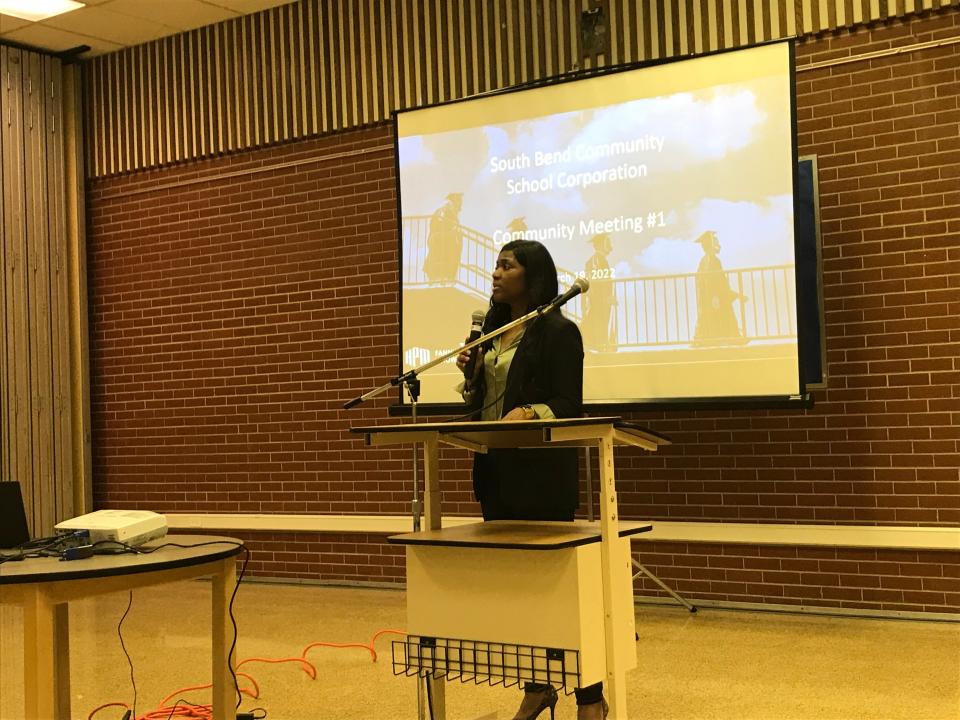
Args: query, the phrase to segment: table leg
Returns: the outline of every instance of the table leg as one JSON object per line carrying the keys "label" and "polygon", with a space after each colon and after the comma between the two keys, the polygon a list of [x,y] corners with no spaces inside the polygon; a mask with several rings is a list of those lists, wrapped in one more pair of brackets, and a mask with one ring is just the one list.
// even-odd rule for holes
{"label": "table leg", "polygon": [[616,563],[612,546],[618,539],[618,517],[614,470],[613,430],[600,439],[599,448],[601,549],[601,560],[603,579],[604,628],[605,632],[607,693],[609,700],[611,720],[623,720],[627,719],[625,673],[617,667],[616,634],[622,625],[614,598]]}
{"label": "table leg", "polygon": [[67,603],[60,603],[54,606],[54,623],[55,629],[54,642],[55,664],[56,711],[55,720],[70,720],[71,716],[70,710],[71,698],[70,675],[69,640],[69,608]]}
{"label": "table leg", "polygon": [[25,711],[26,720],[48,720],[55,717],[55,689],[54,685],[55,673],[54,636],[55,614],[54,607],[40,587],[27,588],[23,599],[24,623],[24,677]]}
{"label": "table leg", "polygon": [[235,717],[236,694],[231,670],[235,665],[235,656],[229,652],[233,640],[231,623],[229,613],[229,603],[236,584],[236,569],[235,558],[231,557],[221,561],[221,570],[212,577],[212,684],[214,720],[227,720]]}

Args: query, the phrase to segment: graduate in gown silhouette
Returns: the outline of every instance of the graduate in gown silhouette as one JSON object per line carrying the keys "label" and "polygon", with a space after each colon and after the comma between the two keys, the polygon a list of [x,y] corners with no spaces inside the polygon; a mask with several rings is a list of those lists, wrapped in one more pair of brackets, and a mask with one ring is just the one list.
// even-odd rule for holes
{"label": "graduate in gown silhouette", "polygon": [[589,242],[593,244],[595,251],[585,265],[585,277],[590,283],[590,293],[582,296],[584,311],[582,326],[585,349],[601,352],[615,351],[617,344],[614,310],[616,303],[612,271],[607,258],[612,251],[612,242],[609,234],[601,233],[592,237]]}
{"label": "graduate in gown silhouette", "polygon": [[694,338],[694,345],[731,345],[742,344],[746,341],[743,337],[733,310],[733,302],[738,299],[742,302],[747,299],[731,289],[718,255],[721,247],[715,231],[706,231],[696,240],[703,248],[704,256],[699,263],[696,274],[697,321]]}
{"label": "graduate in gown silhouette", "polygon": [[459,219],[463,197],[462,193],[451,193],[446,196],[446,202],[432,214],[427,241],[427,252],[424,262],[424,272],[431,283],[453,283],[457,278],[463,241]]}

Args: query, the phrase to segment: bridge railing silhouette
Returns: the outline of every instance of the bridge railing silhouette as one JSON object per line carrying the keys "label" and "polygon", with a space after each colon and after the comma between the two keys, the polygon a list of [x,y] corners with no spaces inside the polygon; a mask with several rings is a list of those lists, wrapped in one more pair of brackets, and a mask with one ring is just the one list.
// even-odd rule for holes
{"label": "bridge railing silhouette", "polygon": [[[462,240],[460,263],[454,285],[485,301],[489,300],[492,281],[491,276],[501,247],[490,236],[460,224],[459,229]],[[408,286],[428,285],[430,281],[423,270],[431,216],[407,216],[402,218],[403,256],[403,285]],[[579,323],[581,317],[580,298],[576,298],[564,306],[567,315]],[[561,279],[561,292],[567,290],[575,275],[568,270],[558,267],[558,275]]]}
{"label": "bridge railing silhouette", "polygon": [[[617,347],[622,348],[688,346],[695,342],[698,314],[697,305],[696,272],[643,278],[624,278],[611,281],[614,286]],[[750,342],[791,340],[797,337],[795,302],[796,292],[794,265],[775,265],[724,271],[728,286],[735,296],[731,300],[731,307],[737,319],[741,338]]]}
{"label": "bridge railing silhouette", "polygon": [[[697,307],[696,272],[648,277],[601,279],[589,278],[596,292],[605,282],[611,285],[616,302],[612,310],[615,342],[609,350],[655,347],[688,346],[695,343],[698,314]],[[723,271],[732,294],[731,306],[738,323],[741,340],[750,342],[794,340],[797,335],[795,303],[796,291],[794,266],[785,264]],[[448,284],[485,301],[490,298],[491,276],[500,248],[490,236],[460,225],[462,244],[456,279]],[[428,287],[431,283],[423,271],[431,215],[402,217],[402,280],[405,287]],[[577,296],[565,306],[565,313],[578,323],[583,320],[584,296]],[[557,267],[562,292],[568,287],[578,273]]]}

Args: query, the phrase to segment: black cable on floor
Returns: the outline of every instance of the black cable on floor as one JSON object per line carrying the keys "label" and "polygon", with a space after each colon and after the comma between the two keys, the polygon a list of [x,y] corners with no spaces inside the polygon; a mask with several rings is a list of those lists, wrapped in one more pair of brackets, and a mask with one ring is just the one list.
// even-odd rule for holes
{"label": "black cable on floor", "polygon": [[190,707],[197,705],[193,703],[190,703],[184,699],[182,697],[176,701],[172,707],[168,716],[167,715],[167,720],[171,720],[176,712],[181,706],[186,707]]}
{"label": "black cable on floor", "polygon": [[433,706],[431,684],[431,679],[429,675],[424,678],[426,689],[427,701],[428,715],[430,720],[434,720]]}
{"label": "black cable on floor", "polygon": [[[93,547],[103,547],[109,545],[118,547],[123,551],[139,554],[150,554],[164,547],[175,547],[187,549],[212,545],[233,545],[240,548],[244,553],[244,559],[228,604],[228,611],[233,629],[233,638],[228,654],[228,658],[232,657],[236,647],[238,636],[238,628],[233,609],[234,601],[241,582],[244,576],[250,557],[250,550],[244,544],[221,541],[215,541],[192,544],[188,545],[170,542],[147,548],[132,546],[119,541],[104,540],[93,543]],[[237,698],[235,706],[238,710],[242,702],[242,695],[239,688],[239,683],[233,663],[227,662],[232,677]],[[132,676],[132,663],[131,665],[131,678]]]}
{"label": "black cable on floor", "polygon": [[228,655],[228,664],[234,683],[235,691],[237,695],[236,709],[239,709],[242,701],[242,696],[239,689],[238,680],[233,664],[229,659],[232,658],[236,647],[238,636],[238,628],[233,610],[234,601],[241,582],[245,573],[250,556],[250,550],[244,545],[239,546],[244,552],[244,559],[236,581],[234,589],[229,602],[228,609],[233,629],[233,640]]}
{"label": "black cable on floor", "polygon": [[132,714],[135,718],[136,716],[137,691],[132,660],[126,648],[122,635],[122,626],[132,606],[132,591],[129,591],[128,605],[121,618],[118,624],[117,631],[121,646],[127,660],[130,672],[130,676],[133,692]]}

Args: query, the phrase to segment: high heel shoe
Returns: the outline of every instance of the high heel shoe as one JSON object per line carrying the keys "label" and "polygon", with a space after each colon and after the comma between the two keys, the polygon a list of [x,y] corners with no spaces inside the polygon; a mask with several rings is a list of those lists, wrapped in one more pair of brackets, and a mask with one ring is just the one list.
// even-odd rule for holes
{"label": "high heel shoe", "polygon": [[577,720],[606,720],[609,711],[609,707],[605,699],[601,698],[600,702],[583,705],[578,705],[577,710]]}
{"label": "high heel shoe", "polygon": [[545,709],[549,708],[551,720],[554,719],[555,706],[558,699],[558,694],[555,688],[550,685],[547,689],[539,690],[525,691],[523,700],[513,720],[535,720]]}

